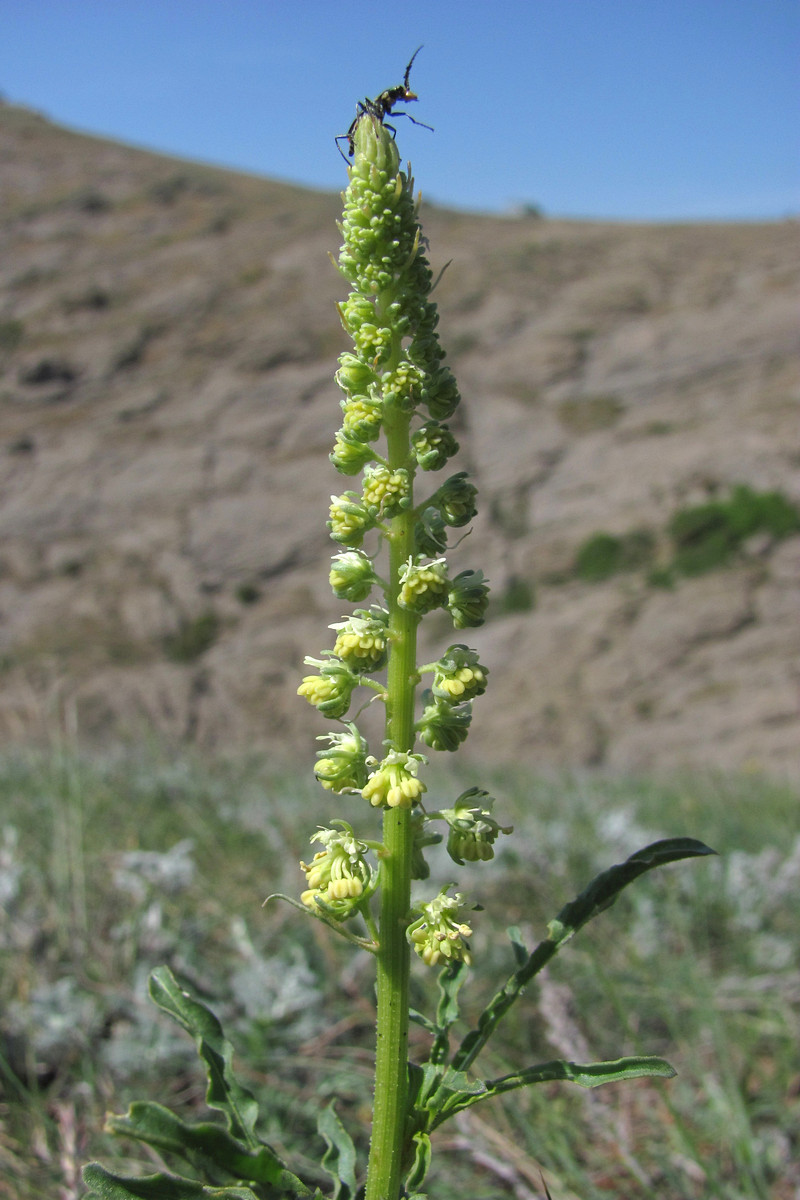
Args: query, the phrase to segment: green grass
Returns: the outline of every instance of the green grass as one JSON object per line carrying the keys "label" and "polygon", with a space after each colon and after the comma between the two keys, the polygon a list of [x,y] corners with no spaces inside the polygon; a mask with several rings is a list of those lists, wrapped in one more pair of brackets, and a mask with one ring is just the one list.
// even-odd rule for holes
{"label": "green grass", "polygon": [[[339,814],[358,823],[359,801],[334,797],[261,763],[177,760],[143,752],[92,761],[59,752],[8,756],[0,764],[0,882],[4,907],[0,939],[0,1197],[80,1196],[79,1164],[94,1156],[123,1170],[151,1169],[134,1149],[102,1134],[103,1110],[123,1111],[130,1099],[150,1097],[185,1110],[203,1111],[203,1086],[189,1041],[158,1016],[143,996],[147,972],[164,961],[198,988],[223,1019],[240,1055],[239,1070],[261,1097],[267,1134],[300,1166],[313,1138],[316,1107],[336,1095],[341,1115],[363,1146],[371,1110],[372,964],[287,905],[260,906],[270,891],[298,892],[304,884],[297,864],[317,823]],[[428,803],[439,806],[476,781],[495,791],[497,818],[517,826],[495,863],[461,869],[431,852],[435,886],[453,878],[486,908],[474,918],[475,975],[462,994],[465,1015],[472,1018],[513,964],[505,927],[517,922],[530,944],[544,935],[546,922],[600,870],[661,835],[686,834],[709,842],[721,857],[667,868],[641,879],[561,952],[540,990],[532,988],[501,1024],[497,1043],[475,1066],[489,1076],[551,1057],[602,1058],[642,1052],[664,1054],[679,1071],[673,1081],[637,1081],[587,1093],[564,1085],[513,1093],[440,1131],[428,1191],[432,1200],[541,1194],[540,1165],[554,1200],[626,1198],[783,1200],[795,1194],[800,1120],[796,1058],[797,948],[795,907],[800,858],[796,792],[759,778],[687,778],[659,783],[588,776],[544,780],[505,772],[488,777],[436,775]],[[432,976],[420,966],[414,977],[414,1005],[430,1008]],[[427,1035],[415,1028],[412,1052],[424,1054]]]}

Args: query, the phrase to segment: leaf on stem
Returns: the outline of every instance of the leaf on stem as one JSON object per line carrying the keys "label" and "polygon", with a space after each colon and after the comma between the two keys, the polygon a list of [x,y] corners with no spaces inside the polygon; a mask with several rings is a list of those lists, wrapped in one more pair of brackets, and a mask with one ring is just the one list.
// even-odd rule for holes
{"label": "leaf on stem", "polygon": [[241,1138],[248,1147],[255,1149],[260,1144],[254,1128],[259,1112],[254,1095],[236,1080],[232,1068],[233,1048],[224,1035],[221,1025],[211,1010],[194,998],[179,984],[167,966],[161,966],[150,974],[149,993],[153,1002],[175,1019],[195,1040],[199,1056],[204,1062],[208,1083],[206,1098],[208,1105],[224,1113],[229,1131],[234,1137]]}
{"label": "leaf on stem", "polygon": [[703,843],[691,838],[671,838],[656,842],[631,855],[626,861],[603,872],[594,879],[577,898],[563,907],[555,920],[548,925],[548,938],[543,941],[526,957],[518,930],[509,930],[518,967],[479,1016],[476,1028],[467,1034],[452,1059],[452,1066],[459,1071],[467,1069],[491,1036],[499,1022],[533,977],[541,971],[567,941],[588,921],[611,906],[623,889],[641,875],[653,868],[683,859],[712,855],[717,853]]}
{"label": "leaf on stem", "polygon": [[571,1082],[585,1088],[592,1088],[606,1083],[644,1077],[673,1078],[676,1073],[669,1063],[659,1057],[639,1056],[588,1064],[581,1064],[560,1060],[539,1064],[493,1080],[470,1082],[469,1088],[462,1090],[452,1086],[447,1087],[447,1078],[428,1105],[432,1116],[430,1130],[435,1129],[452,1115],[488,1098],[505,1092],[539,1083],[558,1081]]}
{"label": "leaf on stem", "polygon": [[173,1154],[187,1162],[211,1184],[224,1184],[244,1180],[271,1185],[297,1196],[309,1196],[309,1189],[292,1172],[288,1171],[269,1145],[262,1143],[253,1151],[220,1126],[209,1122],[186,1123],[169,1110],[154,1102],[133,1102],[126,1117],[110,1117],[106,1128],[115,1134],[133,1138],[150,1145],[163,1154]]}
{"label": "leaf on stem", "polygon": [[575,900],[565,905],[557,917],[548,927],[549,937],[560,945],[591,919],[612,905],[621,891],[638,877],[653,868],[684,859],[712,855],[716,852],[703,843],[692,838],[678,837],[663,840],[653,843],[631,855],[624,863],[614,866],[598,875]]}
{"label": "leaf on stem", "polygon": [[319,1115],[317,1125],[319,1132],[326,1142],[327,1148],[321,1162],[322,1167],[330,1174],[334,1182],[333,1200],[354,1200],[357,1188],[355,1173],[356,1161],[356,1152],[352,1140],[335,1111],[333,1101]]}
{"label": "leaf on stem", "polygon": [[162,1172],[144,1177],[124,1177],[115,1175],[95,1162],[83,1168],[83,1180],[92,1190],[85,1200],[258,1200],[257,1195],[248,1187],[207,1187],[198,1182],[167,1174]]}

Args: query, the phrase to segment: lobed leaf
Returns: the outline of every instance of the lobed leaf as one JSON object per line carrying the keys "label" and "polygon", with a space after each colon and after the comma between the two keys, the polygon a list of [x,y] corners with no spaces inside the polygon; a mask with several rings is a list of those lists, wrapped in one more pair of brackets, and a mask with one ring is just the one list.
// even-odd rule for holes
{"label": "lobed leaf", "polygon": [[326,1142],[327,1148],[320,1163],[334,1180],[333,1200],[354,1200],[357,1189],[355,1170],[356,1166],[356,1151],[351,1138],[335,1111],[333,1100],[319,1115],[317,1123],[318,1131]]}
{"label": "lobed leaf", "polygon": [[211,1010],[182,988],[167,966],[162,966],[152,971],[149,981],[149,993],[154,1003],[171,1016],[195,1039],[199,1056],[204,1061],[208,1083],[206,1099],[209,1106],[223,1112],[226,1118],[229,1132],[242,1140],[252,1149],[258,1148],[259,1140],[255,1133],[255,1125],[258,1115],[258,1106],[254,1096],[236,1080],[232,1068],[233,1048],[224,1035],[221,1024]]}
{"label": "lobed leaf", "polygon": [[263,1200],[264,1192],[260,1198],[248,1186],[238,1186],[217,1188],[205,1186],[195,1181],[161,1172],[149,1176],[135,1177],[117,1176],[97,1163],[92,1163],[83,1168],[83,1180],[92,1190],[84,1200]]}
{"label": "lobed leaf", "polygon": [[113,1133],[139,1140],[167,1154],[173,1154],[185,1160],[210,1183],[221,1184],[243,1180],[272,1185],[282,1192],[301,1197],[310,1196],[310,1189],[285,1166],[271,1147],[264,1143],[253,1149],[245,1145],[220,1126],[209,1122],[186,1123],[169,1110],[154,1102],[133,1102],[126,1117],[110,1117],[106,1127]]}

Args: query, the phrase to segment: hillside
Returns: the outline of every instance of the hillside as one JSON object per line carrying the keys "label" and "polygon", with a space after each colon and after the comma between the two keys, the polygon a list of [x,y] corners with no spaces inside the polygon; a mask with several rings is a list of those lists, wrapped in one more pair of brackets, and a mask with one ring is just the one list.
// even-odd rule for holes
{"label": "hillside", "polygon": [[[105,744],[148,731],[222,751],[262,746],[310,762],[314,734],[327,728],[295,694],[305,654],[318,654],[343,611],[327,587],[329,494],[347,487],[326,460],[339,416],[334,357],[347,345],[333,304],[346,290],[327,255],[338,248],[338,197],[169,159],[67,131],[26,110],[0,105],[0,737],[5,743],[46,736],[64,723],[86,741]],[[755,533],[715,571],[668,576],[670,520],[680,508],[727,496],[738,484],[800,502],[800,366],[797,322],[800,258],[796,224],[634,225],[456,214],[422,204],[434,270],[451,260],[437,290],[442,340],[461,386],[459,468],[470,465],[481,488],[481,514],[458,555],[458,567],[481,567],[493,584],[495,605],[485,626],[469,637],[490,669],[490,689],[479,702],[468,746],[475,757],[552,766],[602,765],[628,771],[703,766],[797,775],[800,764],[800,537]],[[579,578],[574,565],[583,541],[597,531],[634,537],[647,559],[598,583]],[[457,639],[440,624],[431,652]]]}

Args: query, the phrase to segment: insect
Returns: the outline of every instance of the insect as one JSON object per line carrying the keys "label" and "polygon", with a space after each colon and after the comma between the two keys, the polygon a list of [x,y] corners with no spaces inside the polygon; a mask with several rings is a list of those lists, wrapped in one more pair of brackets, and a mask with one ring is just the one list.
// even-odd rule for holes
{"label": "insect", "polygon": [[[409,78],[412,65],[422,46],[419,46],[407,64],[402,84],[384,91],[374,99],[365,98],[364,102],[358,102],[356,115],[347,132],[335,138],[336,145],[345,162],[354,155],[354,137],[357,126],[364,116],[369,116],[387,127],[393,135],[397,132],[385,119],[392,111],[397,102],[409,102],[418,100],[418,96],[410,89]],[[432,131],[432,127],[417,120],[405,111],[395,115],[404,115],[415,124]],[[346,142],[348,146],[347,157],[342,150],[340,142]]]}

